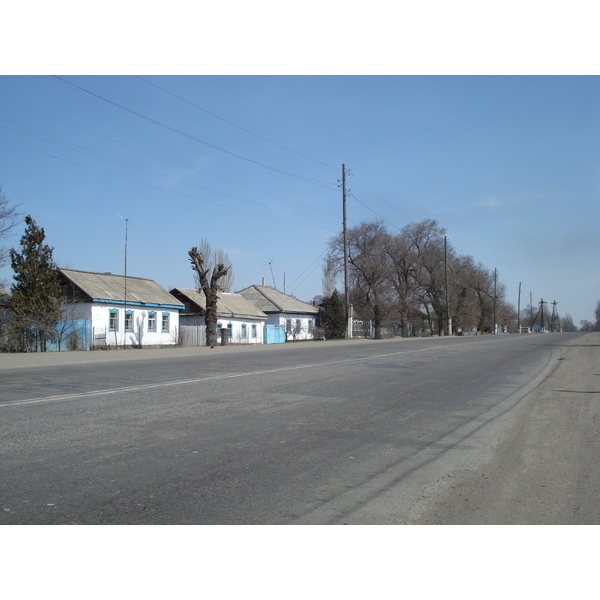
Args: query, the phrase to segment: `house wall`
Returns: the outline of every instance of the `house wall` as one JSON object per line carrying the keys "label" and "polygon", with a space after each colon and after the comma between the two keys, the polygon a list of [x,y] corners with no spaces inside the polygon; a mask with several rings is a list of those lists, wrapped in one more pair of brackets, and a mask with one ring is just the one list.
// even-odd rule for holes
{"label": "house wall", "polygon": [[[229,342],[231,344],[262,344],[264,341],[264,320],[236,318],[219,318],[217,322],[217,332],[221,326],[227,328],[231,323],[231,336]],[[204,316],[188,314],[180,316],[181,329],[183,336],[183,344],[189,346],[206,345],[206,329]],[[256,337],[252,337],[252,324],[256,325]],[[246,324],[246,338],[243,337],[243,324]]]}
{"label": "house wall", "polygon": [[[234,344],[263,344],[264,338],[264,319],[257,320],[238,318],[219,318],[217,324],[217,332],[220,327],[227,327],[231,324],[231,334],[229,343]],[[256,337],[253,337],[252,324],[256,325]],[[246,336],[243,335],[243,324],[246,324]]]}
{"label": "house wall", "polygon": [[[131,304],[126,305],[106,303],[98,304],[94,303],[90,305],[92,333],[95,345],[105,345],[101,342],[105,339],[105,344],[110,347],[127,346],[136,347],[159,346],[170,346],[177,345],[179,332],[179,310],[157,307],[142,307]],[[133,324],[132,331],[125,332],[125,309],[132,314]],[[111,312],[116,312],[117,330],[111,330]],[[168,315],[168,331],[162,332],[162,322],[163,314]],[[154,314],[156,331],[149,331],[150,313]]]}
{"label": "house wall", "polygon": [[314,328],[316,324],[316,319],[317,315],[310,315],[298,313],[272,313],[268,315],[267,324],[282,326],[285,328],[287,340],[292,341],[305,340],[314,339]]}

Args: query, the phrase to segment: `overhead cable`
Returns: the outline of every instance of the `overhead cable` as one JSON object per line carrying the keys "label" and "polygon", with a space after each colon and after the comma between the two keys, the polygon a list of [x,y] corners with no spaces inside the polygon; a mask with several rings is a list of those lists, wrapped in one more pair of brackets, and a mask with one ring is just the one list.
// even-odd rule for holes
{"label": "overhead cable", "polygon": [[292,153],[325,166],[338,170],[339,167],[333,166],[294,150],[258,134],[247,129],[220,116],[179,96],[168,90],[140,76],[135,77],[173,97],[226,123],[256,137]]}
{"label": "overhead cable", "polygon": [[125,106],[89,90],[71,82],[59,76],[54,75],[53,77],[65,83],[99,99],[158,126],[178,134],[209,147],[237,158],[287,176],[328,189],[332,189],[330,185],[324,185],[324,182],[287,172],[243,156],[210,143],[197,137],[157,120]]}

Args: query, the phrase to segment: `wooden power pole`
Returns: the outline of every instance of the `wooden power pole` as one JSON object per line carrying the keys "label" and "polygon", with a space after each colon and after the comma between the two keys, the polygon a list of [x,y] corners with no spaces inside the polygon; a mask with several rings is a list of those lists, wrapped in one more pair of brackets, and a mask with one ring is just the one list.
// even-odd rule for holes
{"label": "wooden power pole", "polygon": [[343,202],[343,229],[344,263],[344,284],[345,300],[346,332],[346,338],[352,338],[352,329],[349,298],[348,269],[348,253],[347,230],[346,201],[346,171],[345,164],[342,164],[342,180]]}

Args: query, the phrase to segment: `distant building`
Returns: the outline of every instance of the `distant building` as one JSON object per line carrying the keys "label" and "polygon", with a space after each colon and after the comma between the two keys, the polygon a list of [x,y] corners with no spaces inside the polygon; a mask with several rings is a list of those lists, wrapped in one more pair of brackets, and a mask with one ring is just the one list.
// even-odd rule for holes
{"label": "distant building", "polygon": [[90,272],[68,269],[58,269],[65,303],[63,328],[67,334],[63,336],[69,348],[80,347],[85,350],[91,347],[160,347],[177,345],[179,333],[179,314],[185,306],[153,280],[127,276]]}
{"label": "distant building", "polygon": [[279,291],[269,286],[259,285],[252,285],[237,292],[268,316],[267,327],[272,327],[284,331],[284,340],[293,341],[314,339],[314,332],[319,311],[317,307],[299,300],[294,297]]}
{"label": "distant building", "polygon": [[[239,294],[219,293],[217,303],[217,333],[220,340],[220,329],[224,328],[228,330],[229,342],[235,344],[262,344],[264,324],[268,316]],[[180,317],[180,322],[182,337],[182,344],[190,346],[206,345],[205,322],[206,299],[203,292],[193,289],[175,288],[169,292],[178,300],[184,304],[184,309]]]}

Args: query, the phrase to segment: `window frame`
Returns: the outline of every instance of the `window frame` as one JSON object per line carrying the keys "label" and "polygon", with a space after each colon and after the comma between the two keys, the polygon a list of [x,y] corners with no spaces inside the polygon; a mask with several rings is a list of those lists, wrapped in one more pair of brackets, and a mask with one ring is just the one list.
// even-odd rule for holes
{"label": "window frame", "polygon": [[[169,333],[170,331],[170,313],[168,312],[164,312],[162,313],[161,324],[161,333]],[[166,324],[166,329],[165,326],[165,322]]]}
{"label": "window frame", "polygon": [[151,333],[156,333],[157,329],[157,315],[156,311],[149,311],[148,314],[148,332]]}
{"label": "window frame", "polygon": [[[133,323],[134,319],[133,320],[134,311],[132,310],[127,310],[125,311],[124,322],[124,330],[127,332],[132,332],[134,331],[133,327]],[[128,324],[128,320],[129,322],[129,327]]]}
{"label": "window frame", "polygon": [[109,332],[119,332],[119,309],[109,309]]}

